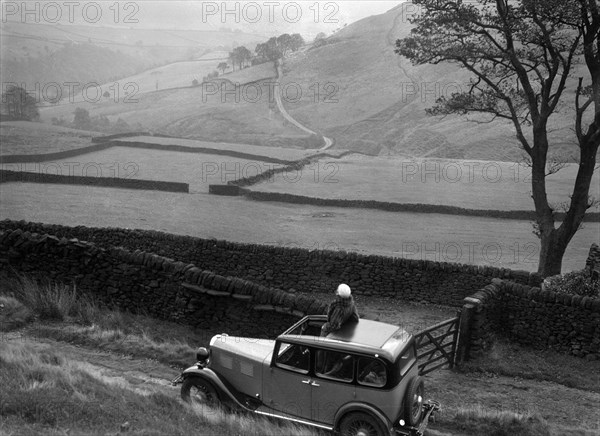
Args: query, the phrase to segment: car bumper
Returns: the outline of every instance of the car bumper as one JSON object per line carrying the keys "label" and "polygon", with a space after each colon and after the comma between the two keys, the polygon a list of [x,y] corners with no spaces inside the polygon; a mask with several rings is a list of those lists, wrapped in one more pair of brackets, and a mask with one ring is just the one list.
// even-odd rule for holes
{"label": "car bumper", "polygon": [[179,384],[183,383],[184,378],[183,374],[181,374],[171,381],[171,383],[174,387],[175,386]]}
{"label": "car bumper", "polygon": [[424,413],[423,418],[420,425],[417,427],[401,426],[403,427],[398,426],[393,428],[394,432],[398,435],[411,436],[423,436],[425,430],[429,422],[431,417],[432,419],[434,412],[441,410],[441,406],[439,402],[433,400],[429,400],[423,405],[424,409]]}

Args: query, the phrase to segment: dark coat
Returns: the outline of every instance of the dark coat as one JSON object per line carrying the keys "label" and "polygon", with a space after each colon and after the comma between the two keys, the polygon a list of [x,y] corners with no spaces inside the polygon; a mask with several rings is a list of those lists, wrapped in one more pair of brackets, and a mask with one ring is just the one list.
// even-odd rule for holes
{"label": "dark coat", "polygon": [[329,306],[327,314],[328,322],[323,327],[324,332],[326,333],[340,329],[343,324],[347,322],[359,322],[359,315],[352,296],[345,298],[336,295],[336,298]]}

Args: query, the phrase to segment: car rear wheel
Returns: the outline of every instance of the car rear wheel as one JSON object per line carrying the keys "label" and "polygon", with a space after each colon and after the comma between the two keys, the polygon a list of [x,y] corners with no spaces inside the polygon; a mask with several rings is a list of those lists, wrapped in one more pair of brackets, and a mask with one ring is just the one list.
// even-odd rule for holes
{"label": "car rear wheel", "polygon": [[191,404],[202,405],[217,406],[219,403],[219,399],[215,388],[207,381],[199,377],[188,377],[183,382],[181,390],[181,398],[186,402]]}
{"label": "car rear wheel", "polygon": [[424,383],[421,377],[415,376],[409,383],[405,399],[405,418],[409,426],[416,426],[420,423],[423,413]]}
{"label": "car rear wheel", "polygon": [[390,434],[385,428],[379,420],[366,413],[358,412],[354,412],[345,417],[342,421],[340,427],[340,434],[343,436],[386,436]]}

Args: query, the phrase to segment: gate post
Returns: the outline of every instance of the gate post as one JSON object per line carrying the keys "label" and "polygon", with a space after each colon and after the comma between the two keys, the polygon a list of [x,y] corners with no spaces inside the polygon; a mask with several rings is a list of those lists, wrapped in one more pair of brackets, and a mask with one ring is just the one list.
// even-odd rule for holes
{"label": "gate post", "polygon": [[476,307],[473,303],[468,302],[464,304],[461,312],[459,326],[457,347],[455,357],[455,363],[460,363],[465,361],[468,359],[471,335],[471,328]]}

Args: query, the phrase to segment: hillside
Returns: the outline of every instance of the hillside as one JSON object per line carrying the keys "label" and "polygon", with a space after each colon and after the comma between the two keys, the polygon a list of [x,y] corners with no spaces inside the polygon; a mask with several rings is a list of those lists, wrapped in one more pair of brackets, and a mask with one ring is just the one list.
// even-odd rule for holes
{"label": "hillside", "polygon": [[[336,147],[358,150],[374,154],[397,154],[414,157],[437,157],[461,159],[502,160],[520,160],[522,153],[518,147],[512,124],[501,122],[478,124],[466,121],[465,117],[450,116],[445,118],[426,116],[425,109],[432,106],[437,98],[465,88],[469,78],[465,72],[449,64],[415,66],[393,52],[396,39],[408,36],[411,26],[406,19],[409,14],[401,5],[383,14],[369,17],[349,25],[327,39],[325,45],[308,50],[286,61],[282,83],[297,83],[307,90],[312,85],[319,84],[320,94],[318,100],[312,91],[304,93],[302,99],[296,103],[286,101],[286,107],[291,115],[303,123],[336,138]],[[574,135],[570,130],[572,118],[567,110],[555,117],[551,140],[562,155],[574,152]],[[564,101],[572,106],[574,91],[572,82]],[[582,65],[574,76],[585,75]]]}
{"label": "hillside", "polygon": [[[413,158],[435,158],[522,162],[524,155],[514,134],[514,128],[510,122],[475,123],[462,116],[434,117],[427,116],[424,110],[435,104],[437,98],[465,88],[470,78],[465,72],[450,64],[413,66],[408,60],[394,53],[395,41],[409,34],[408,12],[400,5],[385,13],[362,19],[343,28],[325,40],[323,45],[304,48],[285,59],[280,89],[284,106],[293,118],[308,128],[335,139],[335,147],[376,155],[397,155]],[[107,76],[106,64],[119,65],[114,71],[119,71],[119,101],[114,101],[113,81],[104,82],[102,92],[108,91],[111,97],[96,103],[63,104],[42,110],[42,119],[48,123],[54,118],[70,121],[77,106],[86,108],[92,117],[107,116],[112,124],[120,118],[133,128],[189,138],[258,144],[292,145],[306,147],[306,134],[283,118],[270,97],[265,81],[272,81],[276,75],[271,63],[223,74],[210,90],[202,86],[195,89],[190,87],[194,78],[201,82],[203,76],[214,69],[224,54],[219,47],[202,57],[198,50],[210,44],[226,45],[233,36],[243,43],[259,36],[234,33],[220,40],[215,35],[228,32],[154,31],[133,28],[120,42],[115,41],[114,32],[108,31],[106,35],[92,34],[94,44],[117,44],[121,54],[114,61],[88,62],[95,67],[96,76]],[[570,81],[565,93],[564,104],[550,122],[551,155],[572,161],[577,154],[572,126],[572,103],[574,99],[574,82]],[[141,70],[137,60],[151,52],[146,62],[154,59],[167,60],[166,53],[186,60]],[[125,92],[135,93],[135,104],[127,104]],[[578,65],[573,77],[586,74],[583,65]],[[68,60],[59,62],[61,70],[68,68]],[[98,52],[94,58],[108,59],[107,54]],[[95,50],[112,50],[96,46]]]}
{"label": "hillside", "polygon": [[[89,111],[91,117],[106,116],[112,123],[120,118],[135,129],[188,138],[262,145],[308,147],[308,135],[285,121],[278,111],[274,100],[268,97],[269,88],[264,82],[273,82],[276,72],[271,62],[227,73],[205,85],[192,87],[190,83],[194,76],[189,70],[189,62],[180,62],[156,71],[169,71],[163,75],[153,75],[147,72],[139,76],[140,87],[131,100],[122,94],[119,99],[108,98],[96,103],[82,101],[76,97],[75,102],[42,108],[40,114],[42,121],[49,122],[56,118],[71,122],[76,108],[83,108]],[[171,86],[187,83],[186,87],[154,90],[153,85],[155,77],[170,77]],[[120,91],[128,91],[122,87]]]}
{"label": "hillside", "polygon": [[201,60],[206,53],[214,50],[229,51],[234,45],[245,44],[251,47],[265,39],[265,36],[229,31],[215,31],[151,29],[107,26],[22,23],[8,21],[2,23],[1,57],[2,55],[1,72],[3,82],[27,83],[29,89],[34,88],[34,83],[46,84],[52,82],[62,83],[72,81],[83,83],[94,81],[101,83],[115,80],[138,73],[151,68],[182,60]]}

